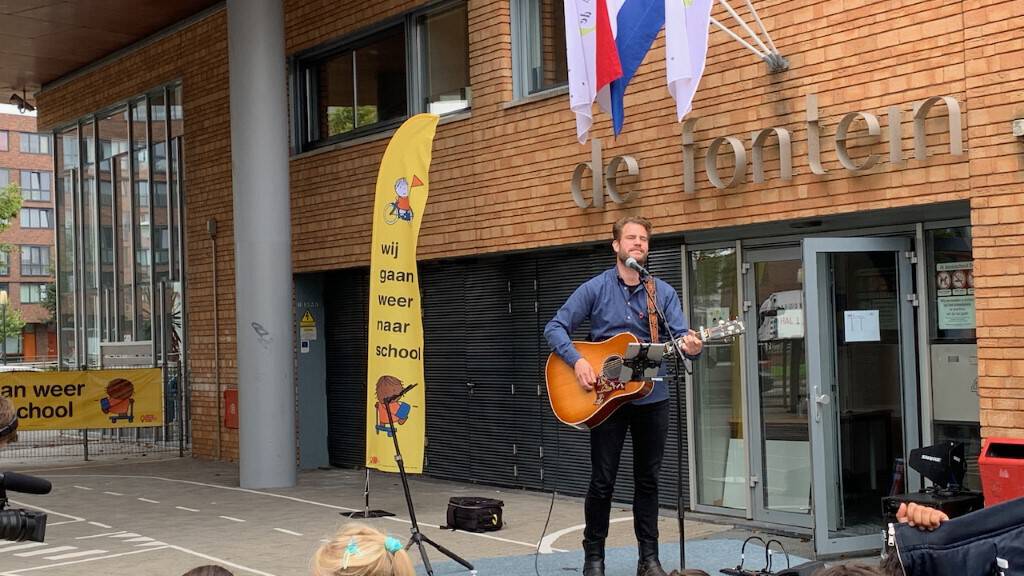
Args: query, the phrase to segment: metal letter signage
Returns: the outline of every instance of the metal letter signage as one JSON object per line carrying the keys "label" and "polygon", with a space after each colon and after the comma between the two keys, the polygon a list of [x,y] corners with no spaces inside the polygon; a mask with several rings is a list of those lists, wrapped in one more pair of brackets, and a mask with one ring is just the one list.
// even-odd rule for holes
{"label": "metal letter signage", "polygon": [[[618,173],[620,165],[625,164],[628,175],[639,177],[639,164],[633,156],[621,155],[613,157],[606,168],[602,169],[603,165],[601,142],[599,138],[592,138],[591,162],[577,163],[574,169],[571,181],[571,194],[577,206],[584,209],[591,207],[604,208],[604,188],[607,188],[609,198],[616,204],[622,204],[630,200],[633,196],[632,191],[625,194],[620,193],[618,187]],[[588,169],[591,173],[593,182],[592,202],[585,199],[582,190],[582,181],[584,174]]]}
{"label": "metal letter signage", "polygon": [[[592,138],[591,161],[577,164],[572,174],[571,189],[573,199],[580,208],[603,208],[605,188],[613,203],[622,204],[630,200],[634,193],[620,193],[617,179],[621,166],[625,165],[628,176],[639,176],[639,164],[633,156],[617,155],[604,167],[600,139]],[[746,182],[747,152],[743,142],[735,136],[727,135],[712,139],[704,157],[707,180],[718,189],[732,188]],[[835,140],[836,156],[841,165],[853,174],[862,174],[884,162],[880,153],[871,153],[858,163],[849,155],[850,133],[858,119],[864,122],[866,134],[862,133],[856,144],[872,146],[881,143],[883,137],[879,117],[869,112],[855,111],[844,114],[837,125]],[[914,159],[920,161],[927,160],[927,137],[926,122],[930,111],[936,104],[945,103],[950,154],[958,157],[964,154],[960,103],[953,96],[935,96],[913,104]],[[779,126],[756,130],[751,133],[751,160],[754,183],[765,183],[764,149],[773,135],[777,138],[779,154],[779,178],[787,182],[793,178],[792,132]],[[809,93],[806,97],[807,158],[810,171],[818,176],[829,172],[822,164],[821,132],[817,95]],[[682,122],[682,165],[684,194],[696,193],[697,145],[694,132],[700,117],[691,117]],[[887,139],[889,166],[904,167],[902,120],[904,109],[899,106],[890,106],[887,112],[888,122]],[[720,150],[726,143],[730,147],[734,158],[733,173],[726,182],[720,177],[718,165]],[[587,169],[591,172],[593,183],[592,200],[585,199],[582,190],[582,181]]]}

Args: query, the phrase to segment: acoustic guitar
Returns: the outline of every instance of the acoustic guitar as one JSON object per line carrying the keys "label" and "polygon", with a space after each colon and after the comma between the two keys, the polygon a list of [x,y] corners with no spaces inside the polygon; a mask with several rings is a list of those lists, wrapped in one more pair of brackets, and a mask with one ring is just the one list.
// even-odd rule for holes
{"label": "acoustic guitar", "polygon": [[[573,342],[574,346],[594,368],[598,377],[593,390],[588,392],[581,388],[576,378],[574,369],[553,352],[549,355],[545,370],[548,395],[553,412],[560,421],[577,428],[588,429],[597,426],[612,414],[621,405],[646,396],[653,390],[653,380],[639,380],[620,381],[624,366],[630,362],[624,358],[629,344],[640,341],[632,333],[620,333],[602,342]],[[718,325],[696,331],[698,337],[705,343],[732,338],[744,332],[744,323],[739,320],[720,321]],[[667,343],[650,345],[651,349],[662,348],[659,352],[667,359],[674,353],[675,347]]]}

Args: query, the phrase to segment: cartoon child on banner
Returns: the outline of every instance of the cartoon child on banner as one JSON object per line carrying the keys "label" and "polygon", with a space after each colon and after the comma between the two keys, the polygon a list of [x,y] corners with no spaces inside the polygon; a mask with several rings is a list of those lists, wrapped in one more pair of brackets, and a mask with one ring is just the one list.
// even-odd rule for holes
{"label": "cartoon child on banner", "polygon": [[414,174],[411,185],[405,177],[401,177],[397,179],[394,185],[396,196],[393,202],[388,203],[385,212],[385,223],[392,224],[400,219],[407,222],[411,222],[413,218],[410,195],[410,189],[423,185],[423,182]]}
{"label": "cartoon child on banner", "polygon": [[107,397],[100,399],[100,406],[103,413],[109,416],[111,423],[115,423],[119,420],[126,419],[131,423],[134,419],[134,386],[131,381],[123,378],[116,378],[107,383],[106,390]]}
{"label": "cartoon child on banner", "polygon": [[376,396],[377,400],[375,404],[377,424],[376,429],[377,433],[384,432],[390,437],[393,435],[389,422],[388,410],[396,425],[404,424],[407,420],[412,407],[407,403],[396,400],[385,405],[384,400],[401,392],[403,388],[403,382],[395,376],[385,375],[379,378],[376,384]]}

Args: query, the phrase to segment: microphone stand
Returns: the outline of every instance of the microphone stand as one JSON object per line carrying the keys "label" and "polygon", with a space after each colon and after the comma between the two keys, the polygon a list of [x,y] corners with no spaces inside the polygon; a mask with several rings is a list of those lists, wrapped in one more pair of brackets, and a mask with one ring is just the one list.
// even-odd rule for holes
{"label": "microphone stand", "polygon": [[434,572],[430,563],[424,543],[431,545],[437,550],[468,569],[471,575],[475,575],[476,571],[473,565],[421,533],[419,529],[402,456],[400,450],[394,419],[390,404],[399,399],[416,385],[412,385],[403,389],[398,393],[381,400],[385,405],[389,425],[395,448],[395,460],[398,466],[407,505],[409,512],[411,524],[411,536],[405,547],[407,551],[414,543],[418,546],[428,576],[433,576]]}
{"label": "microphone stand", "polygon": [[683,451],[683,436],[682,432],[683,420],[682,403],[681,396],[684,390],[680,384],[683,373],[683,364],[684,354],[680,344],[668,323],[656,299],[645,282],[646,278],[652,275],[642,266],[637,265],[640,280],[649,298],[654,304],[655,309],[669,336],[669,342],[674,351],[675,369],[675,407],[677,422],[676,432],[677,452],[677,518],[679,534],[680,570],[685,570],[685,543],[684,516],[682,455]]}

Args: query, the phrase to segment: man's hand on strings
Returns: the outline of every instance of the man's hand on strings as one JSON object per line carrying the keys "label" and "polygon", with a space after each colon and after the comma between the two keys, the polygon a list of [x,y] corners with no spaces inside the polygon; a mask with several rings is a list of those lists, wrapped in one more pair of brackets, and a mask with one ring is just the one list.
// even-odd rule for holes
{"label": "man's hand on strings", "polygon": [[597,379],[596,375],[590,363],[585,358],[581,358],[574,364],[574,369],[578,384],[584,391],[589,392],[593,390]]}

